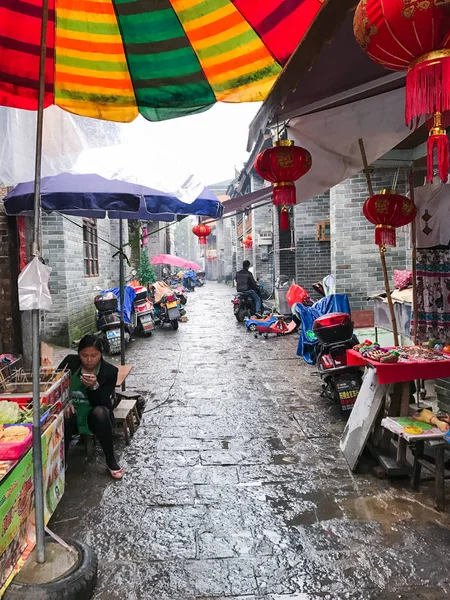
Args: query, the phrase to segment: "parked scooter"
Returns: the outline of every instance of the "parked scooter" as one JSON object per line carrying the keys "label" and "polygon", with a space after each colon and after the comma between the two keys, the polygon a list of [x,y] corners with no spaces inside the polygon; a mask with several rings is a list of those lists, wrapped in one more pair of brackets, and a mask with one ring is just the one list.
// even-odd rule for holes
{"label": "parked scooter", "polygon": [[192,269],[184,273],[183,281],[183,285],[187,290],[191,292],[195,291],[195,287],[198,286],[198,281],[196,275],[196,274]]}
{"label": "parked scooter", "polygon": [[179,325],[179,319],[181,315],[181,311],[178,298],[175,292],[164,282],[154,282],[156,283],[150,286],[152,297],[154,303],[154,307],[153,311],[155,323],[162,327],[166,324],[170,324],[173,330],[177,330]]}
{"label": "parked scooter", "polygon": [[197,281],[197,285],[200,287],[204,286],[206,282],[206,275],[205,271],[197,271],[196,276]]}
{"label": "parked scooter", "polygon": [[315,320],[312,329],[319,342],[317,361],[319,373],[323,383],[323,395],[340,404],[342,411],[347,412],[351,411],[354,405],[362,383],[361,371],[359,367],[349,367],[347,363],[346,350],[350,349],[357,344],[358,340],[354,334],[354,325],[349,314],[345,313],[329,313]]}
{"label": "parked scooter", "polygon": [[[238,322],[241,323],[252,316],[256,315],[256,306],[254,301],[251,295],[247,291],[237,293],[232,301],[233,305],[234,314]],[[262,308],[261,310],[263,315],[270,312],[267,306],[262,303]],[[261,283],[259,286],[259,290],[256,290],[257,294],[259,294],[262,302],[261,289]]]}
{"label": "parked scooter", "polygon": [[[94,301],[95,306],[98,312],[98,328],[101,333],[100,336],[106,353],[112,355],[120,353],[121,345],[120,316],[118,310],[118,297],[112,292],[105,292],[99,294]],[[133,330],[131,323],[125,323],[125,342],[128,343],[130,341]]]}
{"label": "parked scooter", "polygon": [[138,334],[151,338],[154,327],[153,312],[153,306],[148,297],[148,290],[142,286],[134,287],[136,294],[133,304],[133,308],[131,320],[133,328]]}
{"label": "parked scooter", "polygon": [[187,294],[184,288],[180,285],[176,286],[172,286],[172,288],[177,297],[178,300],[181,305],[181,306],[185,306],[187,303]]}

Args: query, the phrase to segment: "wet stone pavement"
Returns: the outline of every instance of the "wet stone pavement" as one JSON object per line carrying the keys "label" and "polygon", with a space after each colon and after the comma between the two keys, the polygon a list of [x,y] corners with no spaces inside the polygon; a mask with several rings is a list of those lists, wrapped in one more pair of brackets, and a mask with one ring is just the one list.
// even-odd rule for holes
{"label": "wet stone pavement", "polygon": [[128,348],[127,362],[134,366],[127,389],[140,391],[147,399],[144,420],[127,448],[119,436],[116,446],[127,475],[121,482],[113,482],[106,473],[100,450],[89,464],[80,445],[71,448],[66,492],[50,526],[57,534],[81,539],[95,548],[101,561],[95,600],[185,600],[199,598],[248,600],[381,599],[448,599],[450,584],[448,556],[450,552],[449,517],[434,511],[431,491],[424,487],[421,493],[410,493],[407,482],[378,481],[370,472],[351,474],[339,452],[339,439],[345,423],[339,411],[320,395],[320,384],[312,369],[295,357],[296,336],[257,340],[234,321],[231,302],[232,289],[211,282],[190,296],[187,306],[189,321],[176,331],[157,331],[153,338],[134,341]]}

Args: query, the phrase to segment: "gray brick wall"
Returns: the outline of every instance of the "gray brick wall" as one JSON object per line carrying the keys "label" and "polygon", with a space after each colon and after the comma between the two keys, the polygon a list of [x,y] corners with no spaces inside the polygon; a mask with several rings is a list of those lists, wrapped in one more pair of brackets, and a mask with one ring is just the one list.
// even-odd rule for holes
{"label": "gray brick wall", "polygon": [[[337,292],[349,294],[352,310],[367,310],[373,308],[372,303],[366,301],[367,295],[384,290],[383,279],[378,247],[374,242],[374,226],[365,219],[362,211],[363,205],[368,197],[366,179],[362,172],[349,179],[330,190],[331,242],[331,271],[336,278]],[[386,255],[390,280],[393,285],[393,270],[409,268],[410,262],[409,238],[407,231],[397,230],[397,248],[389,248]],[[375,193],[392,186],[395,170],[373,170],[372,179]],[[401,194],[406,194],[407,176],[406,170],[401,170],[397,189]]]}
{"label": "gray brick wall", "polygon": [[[116,251],[109,243],[118,244],[119,234],[119,222],[106,219],[97,221],[99,241],[99,277],[85,277],[84,272],[82,219],[69,217],[70,221],[61,215],[52,214],[43,216],[43,254],[47,263],[52,269],[50,281],[50,290],[53,301],[53,311],[44,313],[43,338],[48,341],[66,345],[88,333],[96,330],[96,314],[93,301],[96,294],[96,287],[107,289],[119,285],[119,257],[111,258]],[[128,225],[124,221],[124,242],[128,240]]]}
{"label": "gray brick wall", "polygon": [[[7,188],[0,184],[0,353],[15,352],[22,352],[22,342],[20,328],[20,315],[18,309],[17,281],[18,271],[18,249],[16,245],[17,240],[11,239],[17,236],[16,230],[11,220],[8,219],[4,213],[4,208],[3,199],[7,192]],[[14,252],[14,256],[10,255]]]}
{"label": "gray brick wall", "polygon": [[254,266],[255,277],[260,279],[266,289],[271,293],[273,285],[273,254],[267,254],[274,249],[272,246],[268,246],[268,251],[258,244],[258,234],[262,231],[268,231],[272,232],[272,207],[269,203],[269,205],[253,210],[253,239],[254,241],[251,261]]}
{"label": "gray brick wall", "polygon": [[296,239],[296,282],[306,289],[313,299],[317,297],[311,286],[331,273],[331,242],[317,242],[316,237],[316,224],[330,217],[330,193],[328,192],[322,195],[297,205],[294,210],[294,216]]}

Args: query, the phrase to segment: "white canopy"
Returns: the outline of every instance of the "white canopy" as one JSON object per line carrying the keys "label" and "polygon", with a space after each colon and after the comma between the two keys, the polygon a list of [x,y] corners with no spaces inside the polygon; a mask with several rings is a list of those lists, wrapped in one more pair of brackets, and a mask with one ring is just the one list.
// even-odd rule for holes
{"label": "white canopy", "polygon": [[363,168],[358,139],[363,138],[369,165],[402,142],[411,132],[404,124],[405,89],[403,88],[336,108],[295,118],[289,122],[288,137],[298,145],[305,147],[312,154],[312,167],[308,174],[296,183],[298,203],[302,202],[324,193],[336,185],[360,172]]}
{"label": "white canopy", "polygon": [[[173,194],[185,203],[191,203],[204,189],[205,183],[192,174],[195,156],[188,164],[179,164],[170,148],[165,154],[158,145],[153,143],[148,127],[140,127],[140,118],[133,124],[120,124],[75,116],[54,106],[45,109],[42,172],[42,176],[51,176],[66,172],[88,174],[97,174],[109,179],[118,179],[147,186]],[[7,186],[12,186],[34,179],[36,112],[0,107],[0,182]]]}

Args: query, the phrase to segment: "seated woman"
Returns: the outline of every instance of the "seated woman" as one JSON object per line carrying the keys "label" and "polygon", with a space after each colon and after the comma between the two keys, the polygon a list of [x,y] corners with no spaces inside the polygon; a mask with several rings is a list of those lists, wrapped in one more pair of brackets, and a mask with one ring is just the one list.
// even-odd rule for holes
{"label": "seated woman", "polygon": [[125,473],[118,464],[114,454],[112,428],[113,415],[111,399],[117,383],[118,371],[117,367],[103,360],[101,340],[92,335],[86,335],[80,342],[78,348],[78,355],[68,355],[62,362],[58,369],[68,368],[72,374],[70,383],[72,403],[65,417],[65,440],[66,456],[72,437],[77,431],[81,434],[95,434],[104,452],[108,469],[113,479],[121,479]]}

